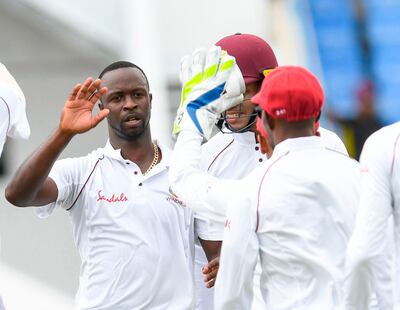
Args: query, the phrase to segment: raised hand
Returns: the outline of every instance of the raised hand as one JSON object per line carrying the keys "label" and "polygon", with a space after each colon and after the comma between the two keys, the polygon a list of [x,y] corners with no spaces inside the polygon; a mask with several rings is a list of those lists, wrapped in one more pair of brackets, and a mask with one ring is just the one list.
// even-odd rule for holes
{"label": "raised hand", "polygon": [[100,110],[97,114],[93,116],[92,113],[94,107],[99,98],[107,92],[107,88],[103,87],[99,89],[101,80],[97,79],[94,82],[92,78],[88,78],[83,84],[77,84],[73,89],[68,99],[65,103],[61,118],[59,127],[62,132],[70,134],[74,134],[83,133],[93,128],[109,114],[109,110],[107,109]]}
{"label": "raised hand", "polygon": [[182,59],[180,76],[182,84],[182,88],[181,101],[173,127],[173,136],[176,137],[181,130],[191,130],[200,133],[207,141],[211,135],[213,126],[220,113],[242,102],[245,89],[245,85],[242,75],[234,57],[230,56],[218,46],[213,46],[208,49],[198,49],[190,56],[186,56]]}

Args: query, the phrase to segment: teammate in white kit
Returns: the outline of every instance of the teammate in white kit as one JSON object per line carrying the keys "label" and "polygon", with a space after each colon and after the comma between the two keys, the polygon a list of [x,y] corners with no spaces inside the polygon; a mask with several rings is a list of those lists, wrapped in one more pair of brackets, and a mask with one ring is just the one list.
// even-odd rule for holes
{"label": "teammate in white kit", "polygon": [[4,144],[6,142],[7,136],[13,138],[20,138],[27,139],[30,134],[30,130],[26,115],[25,108],[26,104],[25,97],[21,89],[13,77],[2,63],[0,63],[0,156],[1,156]]}
{"label": "teammate in white kit", "polygon": [[[7,137],[27,139],[30,135],[30,129],[25,110],[26,103],[24,94],[16,81],[4,65],[0,62],[0,156],[1,156]],[[4,310],[5,308],[1,296],[1,291],[0,293],[0,310]]]}
{"label": "teammate in white kit", "polygon": [[[260,254],[262,267],[261,290],[268,309],[334,309],[342,304],[341,287],[343,280],[344,253],[352,229],[358,197],[358,187],[359,173],[358,164],[347,156],[328,149],[314,131],[314,123],[321,111],[323,93],[317,80],[307,70],[297,67],[282,67],[274,71],[265,79],[261,93],[264,100],[255,102],[274,104],[276,109],[267,111],[273,135],[268,138],[276,144],[272,158],[241,181],[220,180],[201,171],[198,152],[202,138],[200,134],[208,130],[198,130],[189,124],[189,119],[207,125],[203,118],[203,112],[214,113],[221,105],[218,99],[197,105],[198,101],[204,101],[204,96],[195,96],[188,104],[188,113],[182,118],[182,129],[175,147],[170,173],[173,190],[190,206],[196,210],[213,213],[223,212],[229,206],[221,258],[221,265],[216,285],[215,309],[251,309],[254,267]],[[272,83],[277,90],[271,98],[263,87]],[[197,106],[197,120],[189,109]]]}
{"label": "teammate in white kit", "polygon": [[[250,100],[259,90],[264,76],[277,66],[277,60],[271,47],[262,39],[254,35],[246,34],[235,34],[221,39],[216,44],[235,58],[246,83],[246,89],[243,102],[225,112],[220,122],[221,131],[202,146],[202,166],[205,171],[219,178],[239,179],[246,176],[266,159],[261,152],[254,133],[257,115],[254,110],[254,105]],[[197,309],[208,310],[213,310],[213,288],[205,288],[202,270],[208,261],[201,246],[196,245],[195,252],[195,268],[197,299]],[[219,255],[224,229],[224,221],[219,221],[204,219],[206,231],[196,230],[203,244],[215,255],[209,259]],[[214,286],[214,278],[211,271],[204,279],[212,278],[206,285]],[[213,240],[205,240],[203,233],[213,236]],[[213,262],[206,268],[212,270]]]}
{"label": "teammate in white kit", "polygon": [[[254,35],[237,33],[223,38],[215,44],[220,47],[234,57],[243,76],[246,87],[243,102],[225,112],[219,124],[222,130],[202,146],[201,157],[203,170],[216,177],[227,179],[240,179],[246,176],[255,168],[261,165],[267,158],[261,153],[260,146],[255,137],[255,131],[257,115],[254,110],[255,106],[251,99],[260,89],[263,78],[278,66],[276,58],[272,49],[266,41]],[[195,268],[197,299],[197,309],[213,310],[213,289],[205,287],[204,280],[212,279],[206,285],[213,286],[215,272],[210,272],[204,277],[202,271],[203,267],[207,265],[208,261],[201,246],[196,244],[195,251]],[[204,219],[206,231],[196,230],[203,245],[210,249],[213,255],[209,260],[219,255],[221,242],[223,238],[225,220],[220,221]],[[347,154],[344,144],[336,134],[323,128],[319,128],[318,134],[322,136],[324,142],[328,147]],[[263,309],[265,305],[259,292],[259,271],[255,278],[255,297],[252,307],[254,309]],[[213,240],[204,240],[203,233],[213,236]],[[217,270],[216,264],[212,261],[207,269],[209,270],[213,267]]]}
{"label": "teammate in white kit", "polygon": [[[101,81],[89,79],[75,87],[65,104],[59,126],[49,139],[24,162],[6,188],[6,197],[12,204],[23,207],[36,206],[38,215],[44,218],[60,207],[67,211],[72,220],[74,239],[82,260],[77,300],[79,309],[129,310],[136,309],[194,309],[193,252],[193,225],[192,212],[169,193],[168,171],[170,151],[165,147],[152,140],[149,123],[152,98],[146,76],[140,68],[130,62],[116,62],[107,67],[100,75]],[[56,160],[75,135],[89,130],[108,117],[109,140],[104,148],[100,148],[83,157]],[[101,111],[92,117],[92,111],[99,98]]]}
{"label": "teammate in white kit", "polygon": [[[354,231],[349,243],[346,260],[346,309],[367,309],[367,300],[378,284],[377,272],[380,266],[379,257],[386,249],[388,241],[394,238],[394,255],[393,296],[386,297],[385,304],[381,305],[381,309],[400,309],[400,263],[399,259],[400,243],[400,125],[399,122],[383,128],[372,134],[365,143],[360,157],[361,171],[361,177],[360,204]],[[388,236],[389,219],[393,218],[393,228],[389,230],[392,236]]]}

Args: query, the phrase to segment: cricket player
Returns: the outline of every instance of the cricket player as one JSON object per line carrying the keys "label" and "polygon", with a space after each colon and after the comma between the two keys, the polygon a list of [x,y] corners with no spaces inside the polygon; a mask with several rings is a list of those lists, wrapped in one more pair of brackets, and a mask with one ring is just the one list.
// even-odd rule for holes
{"label": "cricket player", "polygon": [[[367,309],[369,297],[378,286],[379,276],[378,270],[381,266],[380,257],[386,250],[389,240],[394,239],[393,263],[393,282],[392,287],[393,295],[386,294],[383,304],[380,300],[380,309],[400,309],[400,264],[399,259],[400,243],[400,228],[399,224],[400,216],[399,210],[400,204],[400,125],[399,122],[383,128],[372,134],[365,143],[360,157],[361,171],[361,179],[360,202],[355,228],[348,247],[346,261],[346,309]],[[389,225],[389,221],[393,217],[393,229]],[[392,236],[388,235],[388,226]]]}
{"label": "cricket player", "polygon": [[[255,123],[257,116],[254,110],[254,105],[250,100],[259,90],[264,76],[277,66],[277,62],[274,52],[267,42],[255,35],[239,33],[222,38],[215,44],[220,47],[234,57],[243,76],[246,88],[243,101],[238,105],[223,113],[219,123],[222,130],[202,146],[201,157],[203,170],[219,178],[239,179],[245,177],[256,167],[262,164],[267,159],[261,152],[255,136]],[[195,268],[197,299],[197,309],[206,310],[213,310],[213,288],[218,259],[211,262],[211,258],[219,257],[224,228],[224,221],[219,222],[199,216],[196,220],[195,224],[203,220],[203,226],[206,230],[197,229],[201,244],[211,250],[210,252],[214,254],[209,260],[207,258],[202,247],[196,244],[195,251]],[[257,309],[257,304],[262,302],[262,298],[257,298],[252,308]],[[204,234],[212,235],[213,240],[206,240]],[[256,284],[255,292],[259,292],[259,285]],[[202,270],[211,270],[203,275]]]}
{"label": "cricket player", "polygon": [[30,135],[30,129],[25,110],[26,103],[24,94],[16,81],[4,65],[0,62],[0,157],[7,137],[27,139]]}
{"label": "cricket player", "polygon": [[[352,230],[358,198],[359,165],[347,156],[326,148],[321,138],[314,135],[314,124],[320,114],[323,101],[323,92],[316,78],[307,70],[297,67],[283,67],[275,70],[264,80],[261,91],[254,101],[263,106],[264,122],[271,142],[275,147],[272,157],[243,180],[220,180],[201,171],[199,151],[202,138],[207,136],[207,126],[212,115],[225,107],[224,97],[226,93],[216,99],[205,102],[206,95],[199,90],[210,89],[217,91],[217,78],[205,79],[188,100],[170,171],[171,185],[176,194],[195,210],[217,214],[228,206],[228,213],[222,250],[220,272],[217,278],[215,302],[216,309],[250,309],[253,297],[253,273],[259,255],[261,260],[262,272],[260,284],[263,297],[268,309],[335,309],[343,304],[342,290],[345,249]],[[204,72],[208,68],[206,60]]]}
{"label": "cricket player", "polygon": [[[30,135],[30,129],[25,110],[26,103],[24,94],[16,81],[4,65],[0,62],[0,158],[2,153],[7,137],[27,139]],[[1,296],[1,291],[0,293],[0,310],[4,310],[5,308]]]}
{"label": "cricket player", "polygon": [[[237,33],[223,38],[215,44],[220,47],[234,57],[242,74],[245,84],[244,100],[238,105],[224,112],[218,123],[221,128],[220,132],[202,145],[201,154],[201,161],[202,169],[210,174],[219,178],[230,179],[240,179],[246,176],[257,167],[262,165],[268,159],[261,153],[261,149],[255,135],[257,115],[255,111],[255,105],[250,99],[260,90],[263,79],[278,65],[275,54],[269,44],[260,37],[250,34]],[[195,268],[197,299],[197,309],[213,310],[213,287],[218,266],[218,260],[210,260],[219,256],[221,243],[223,237],[225,220],[222,216],[220,221],[207,218],[202,219],[199,214],[195,224],[201,222],[206,231],[197,228],[201,244],[210,250],[211,257],[207,258],[202,247],[196,243],[195,252]],[[321,136],[326,146],[343,153],[347,154],[344,144],[336,134],[326,129],[318,127],[316,133]],[[260,269],[257,265],[257,271],[254,279],[255,283],[253,309],[264,309],[265,305],[261,296],[259,285]],[[203,234],[212,235],[213,240],[206,240]]]}
{"label": "cricket player", "polygon": [[[75,86],[64,106],[59,125],[55,131],[20,167],[6,188],[6,197],[12,204],[22,207],[34,206],[40,217],[49,217],[57,207],[64,211],[71,217],[74,240],[82,260],[77,299],[78,309],[127,310],[167,309],[174,310],[194,309],[193,253],[194,249],[193,215],[191,210],[170,193],[168,177],[170,150],[151,138],[150,119],[152,104],[152,97],[146,75],[137,65],[122,60],[108,65],[100,75],[101,80],[89,78],[83,83]],[[108,137],[106,144],[83,157],[57,159],[73,138],[90,130],[106,117],[108,124]],[[230,72],[236,64],[232,58],[225,68],[226,72]],[[91,114],[97,102],[101,110],[96,115]]]}

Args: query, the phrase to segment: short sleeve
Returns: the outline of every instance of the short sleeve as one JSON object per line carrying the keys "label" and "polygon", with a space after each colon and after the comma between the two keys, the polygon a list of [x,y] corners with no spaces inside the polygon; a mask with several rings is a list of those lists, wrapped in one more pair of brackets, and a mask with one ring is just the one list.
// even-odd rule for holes
{"label": "short sleeve", "polygon": [[85,182],[90,171],[91,161],[88,157],[84,157],[80,158],[69,158],[56,161],[49,175],[49,176],[56,184],[58,191],[57,201],[35,209],[35,212],[38,217],[43,218],[50,216],[56,208],[60,207],[66,210],[70,208],[77,197]]}
{"label": "short sleeve", "polygon": [[0,104],[5,106],[7,110],[5,115],[7,116],[7,136],[11,138],[20,138],[27,139],[30,135],[30,129],[26,114],[25,107],[25,98],[22,92],[18,87],[19,91],[13,88],[8,85],[4,84],[0,80]]}
{"label": "short sleeve", "polygon": [[6,142],[8,126],[9,126],[9,114],[8,110],[6,106],[2,101],[0,98],[0,157],[5,143]]}
{"label": "short sleeve", "polygon": [[320,127],[318,131],[323,142],[326,147],[332,150],[339,152],[343,154],[348,155],[348,152],[344,144],[340,138],[337,134],[329,130]]}
{"label": "short sleeve", "polygon": [[211,219],[210,216],[205,215],[200,213],[195,213],[194,217],[195,217],[194,227],[196,233],[200,239],[214,241],[222,241],[224,233],[224,221]]}

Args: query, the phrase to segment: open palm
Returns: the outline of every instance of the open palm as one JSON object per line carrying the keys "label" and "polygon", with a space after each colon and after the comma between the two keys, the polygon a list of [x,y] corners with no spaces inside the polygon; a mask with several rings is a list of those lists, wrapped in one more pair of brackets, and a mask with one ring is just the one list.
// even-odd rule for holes
{"label": "open palm", "polygon": [[99,79],[95,80],[89,78],[82,84],[77,84],[73,89],[68,99],[65,103],[63,111],[61,116],[60,127],[63,132],[76,134],[77,133],[82,133],[87,131],[94,127],[108,115],[109,111],[108,109],[103,109],[93,116],[92,113],[94,107],[99,98],[104,95],[108,90],[104,87],[98,90],[101,82]]}

